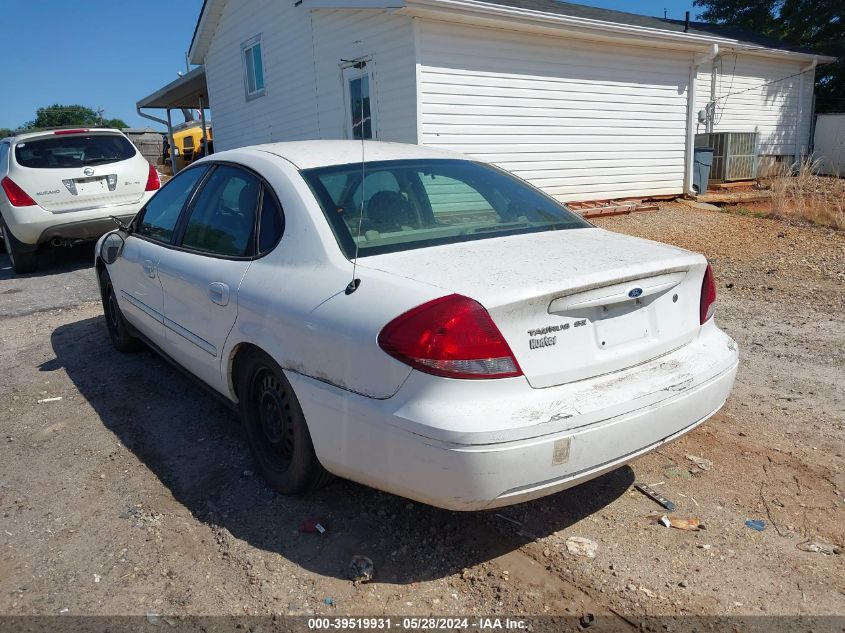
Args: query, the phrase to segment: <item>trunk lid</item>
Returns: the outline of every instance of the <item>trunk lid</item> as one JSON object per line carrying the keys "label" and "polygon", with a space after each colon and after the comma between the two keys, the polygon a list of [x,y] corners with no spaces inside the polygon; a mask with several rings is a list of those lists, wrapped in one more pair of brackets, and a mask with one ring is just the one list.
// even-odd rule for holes
{"label": "trunk lid", "polygon": [[617,234],[596,228],[584,228],[481,240],[368,257],[359,262],[359,267],[378,269],[473,298],[484,305],[511,348],[530,385],[536,388],[548,387],[616,371],[645,362],[690,342],[699,333],[699,301],[706,260],[703,256],[663,244]]}
{"label": "trunk lid", "polygon": [[134,148],[125,136],[115,133],[90,131],[78,134],[48,134],[36,137],[27,137],[16,143],[12,149],[10,176],[44,210],[54,213],[61,213],[105,206],[137,203],[144,194],[149,168],[149,164]]}

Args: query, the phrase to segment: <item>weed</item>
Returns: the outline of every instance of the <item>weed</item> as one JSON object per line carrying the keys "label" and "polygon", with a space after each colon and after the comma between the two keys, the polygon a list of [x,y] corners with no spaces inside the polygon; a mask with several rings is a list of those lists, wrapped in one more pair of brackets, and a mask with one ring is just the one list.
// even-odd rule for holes
{"label": "weed", "polygon": [[818,176],[819,161],[808,157],[793,174],[792,166],[783,165],[777,174],[772,177],[771,184],[772,195],[771,202],[773,215],[785,219],[799,219],[845,231],[845,180],[834,177]]}

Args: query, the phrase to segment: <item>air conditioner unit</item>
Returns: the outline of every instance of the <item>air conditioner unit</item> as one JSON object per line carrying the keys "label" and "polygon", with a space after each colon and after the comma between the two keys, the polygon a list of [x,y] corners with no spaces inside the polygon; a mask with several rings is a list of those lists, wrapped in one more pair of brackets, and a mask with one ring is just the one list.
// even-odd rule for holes
{"label": "air conditioner unit", "polygon": [[713,162],[710,173],[710,182],[722,182],[740,180],[756,179],[758,166],[758,148],[759,134],[755,132],[715,132],[695,134],[695,147],[710,147],[714,149]]}

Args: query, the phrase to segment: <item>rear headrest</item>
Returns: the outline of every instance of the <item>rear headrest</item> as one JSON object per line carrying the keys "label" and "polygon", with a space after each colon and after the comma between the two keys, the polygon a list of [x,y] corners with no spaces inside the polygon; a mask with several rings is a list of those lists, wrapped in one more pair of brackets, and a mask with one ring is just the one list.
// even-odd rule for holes
{"label": "rear headrest", "polygon": [[257,188],[254,184],[250,183],[243,187],[239,194],[238,209],[241,213],[248,213],[255,210],[257,202]]}
{"label": "rear headrest", "polygon": [[411,206],[399,192],[384,190],[378,192],[371,197],[367,205],[367,217],[374,229],[380,232],[388,232],[401,230],[402,226],[414,226],[416,222]]}

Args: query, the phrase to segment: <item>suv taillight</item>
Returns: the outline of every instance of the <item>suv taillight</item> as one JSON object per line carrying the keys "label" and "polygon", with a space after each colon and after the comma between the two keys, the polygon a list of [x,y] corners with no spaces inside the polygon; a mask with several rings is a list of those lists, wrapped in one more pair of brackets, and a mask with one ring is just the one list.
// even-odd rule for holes
{"label": "suv taillight", "polygon": [[36,205],[36,203],[29,195],[7,176],[2,179],[0,183],[12,206],[19,207],[23,207]]}
{"label": "suv taillight", "polygon": [[160,180],[157,172],[155,168],[150,163],[149,168],[148,177],[145,188],[145,191],[153,191],[158,190],[161,186]]}
{"label": "suv taillight", "polygon": [[716,293],[716,289],[714,277],[711,265],[708,263],[703,280],[702,284],[700,302],[700,323],[703,324],[712,317],[715,309]]}
{"label": "suv taillight", "polygon": [[472,299],[456,294],[452,294],[420,305],[394,319],[383,328],[378,337],[378,344],[386,353],[420,371],[438,376],[467,379],[486,379],[521,376],[522,372],[511,350],[485,308]]}

